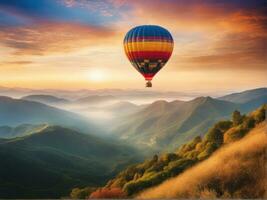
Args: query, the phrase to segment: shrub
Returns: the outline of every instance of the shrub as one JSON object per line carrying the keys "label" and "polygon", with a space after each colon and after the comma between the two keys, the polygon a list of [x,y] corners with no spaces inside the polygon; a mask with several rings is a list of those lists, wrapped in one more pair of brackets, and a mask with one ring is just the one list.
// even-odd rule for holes
{"label": "shrub", "polygon": [[239,126],[231,128],[231,129],[224,134],[224,143],[228,143],[233,142],[240,139],[241,138],[247,133],[249,129],[247,129],[247,128],[240,125]]}
{"label": "shrub", "polygon": [[207,158],[217,149],[217,145],[215,143],[211,142],[207,142],[203,151],[198,154],[198,157],[197,155],[198,160],[202,160]]}
{"label": "shrub", "polygon": [[179,157],[177,154],[173,153],[168,153],[164,154],[161,158],[162,161],[167,162],[168,162],[178,159]]}
{"label": "shrub", "polygon": [[94,187],[88,187],[84,188],[81,188],[83,189],[77,188],[72,189],[71,193],[70,194],[70,198],[75,199],[84,199],[88,197],[89,196],[91,196],[89,195],[97,189]]}
{"label": "shrub", "polygon": [[101,198],[99,199],[110,198],[114,198],[112,199],[117,198],[115,199],[121,198],[125,198],[126,196],[124,192],[119,188],[102,188],[100,189],[99,189],[92,193],[89,198],[96,199]]}
{"label": "shrub", "polygon": [[225,132],[226,131],[230,128],[232,127],[233,123],[231,121],[227,120],[226,121],[222,121],[218,122],[215,124],[215,128],[219,129],[221,132]]}

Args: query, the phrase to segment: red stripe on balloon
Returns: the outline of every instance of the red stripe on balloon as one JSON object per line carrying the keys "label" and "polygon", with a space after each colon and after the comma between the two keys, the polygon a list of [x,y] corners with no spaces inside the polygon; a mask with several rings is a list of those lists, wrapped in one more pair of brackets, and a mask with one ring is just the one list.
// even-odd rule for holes
{"label": "red stripe on balloon", "polygon": [[155,73],[142,73],[143,77],[144,75],[145,80],[152,80],[155,75]]}

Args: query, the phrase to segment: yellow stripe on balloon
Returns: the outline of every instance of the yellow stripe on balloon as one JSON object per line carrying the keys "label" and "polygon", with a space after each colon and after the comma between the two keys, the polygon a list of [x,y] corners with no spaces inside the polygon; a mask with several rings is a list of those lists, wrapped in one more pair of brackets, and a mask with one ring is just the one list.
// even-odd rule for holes
{"label": "yellow stripe on balloon", "polygon": [[128,51],[172,51],[173,49],[173,43],[167,42],[127,42],[129,43],[125,43],[124,46],[127,52]]}

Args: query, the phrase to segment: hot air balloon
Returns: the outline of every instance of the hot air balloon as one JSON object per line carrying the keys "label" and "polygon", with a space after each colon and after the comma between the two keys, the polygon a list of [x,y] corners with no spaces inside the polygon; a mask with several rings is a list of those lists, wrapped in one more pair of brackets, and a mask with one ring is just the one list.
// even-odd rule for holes
{"label": "hot air balloon", "polygon": [[173,43],[173,39],[169,31],[159,26],[155,25],[141,25],[143,26],[138,26],[130,30],[126,35],[124,39],[124,49],[127,56],[131,63],[137,71],[141,73],[144,77],[147,82],[145,87],[153,87],[151,82],[156,73],[160,71],[169,59],[172,53],[174,44]]}

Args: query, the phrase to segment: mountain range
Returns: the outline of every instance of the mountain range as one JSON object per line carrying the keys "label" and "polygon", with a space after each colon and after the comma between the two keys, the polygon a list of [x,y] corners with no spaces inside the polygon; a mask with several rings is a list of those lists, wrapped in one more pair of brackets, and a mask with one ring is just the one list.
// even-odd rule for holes
{"label": "mountain range", "polygon": [[88,131],[97,134],[104,131],[99,127],[97,127],[86,118],[81,115],[61,109],[51,106],[38,102],[25,100],[21,99],[15,99],[8,97],[0,96],[0,126],[17,126],[23,124],[41,124],[46,123],[54,125],[63,125],[61,126],[77,129],[81,131]]}
{"label": "mountain range", "polygon": [[242,92],[229,94],[222,97],[219,97],[219,99],[236,103],[247,103],[258,99],[262,99],[264,96],[266,99],[267,93],[267,88],[258,88],[256,89],[249,90]]}
{"label": "mountain range", "polygon": [[[152,148],[157,151],[170,150],[178,145],[182,144],[198,135],[203,135],[216,121],[228,118],[234,110],[239,110],[244,113],[251,111],[265,103],[267,103],[267,88],[262,88],[225,96],[217,99],[209,97],[199,97],[189,101],[174,101],[170,102],[164,101],[157,101],[138,112],[134,113],[122,118],[119,125],[113,127],[112,132],[123,140],[130,143],[134,143],[139,147],[144,148],[142,149]],[[241,101],[242,97],[246,97],[246,101]]]}
{"label": "mountain range", "polygon": [[[72,100],[67,99],[61,97],[44,95],[28,96],[18,99],[0,96],[0,158],[1,162],[0,169],[0,198],[59,198],[69,193],[72,188],[89,186],[98,187],[102,185],[108,180],[114,177],[119,171],[127,166],[143,160],[145,156],[160,152],[169,152],[198,136],[203,136],[212,126],[215,122],[229,118],[234,110],[238,110],[245,114],[267,102],[267,87],[216,98],[208,97],[200,97],[187,101],[174,100],[170,102],[162,100],[146,105],[138,105],[125,101],[104,105],[101,109],[119,114],[115,120],[111,121],[109,125],[105,127],[94,124],[87,118],[75,113],[60,108],[60,104],[71,104],[77,100],[77,105],[85,105],[88,110],[93,110],[92,104],[97,104],[102,99],[114,100],[113,96],[97,96],[94,100],[93,96]],[[111,134],[109,135],[102,134],[107,131]]]}
{"label": "mountain range", "polygon": [[43,95],[28,95],[21,98],[23,100],[33,101],[43,103],[49,105],[65,104],[70,103],[70,101],[66,99],[57,97],[52,95],[45,95],[41,94]]}

